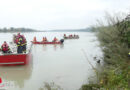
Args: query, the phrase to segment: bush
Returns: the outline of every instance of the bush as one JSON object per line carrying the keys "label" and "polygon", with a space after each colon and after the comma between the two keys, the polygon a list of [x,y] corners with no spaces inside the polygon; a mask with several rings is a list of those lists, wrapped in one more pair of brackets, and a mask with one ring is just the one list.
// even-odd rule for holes
{"label": "bush", "polygon": [[[99,83],[96,84],[100,87],[100,90],[108,89],[109,90],[129,90],[130,88],[129,86],[130,82],[130,58],[128,57],[130,41],[130,19],[129,15],[124,19],[120,19],[117,17],[113,17],[110,15],[108,15],[107,18],[104,19],[107,20],[107,25],[104,25],[99,22],[99,23],[97,27],[93,27],[93,31],[96,31],[99,42],[100,40],[100,45],[104,54],[104,60],[105,64],[103,69],[99,77]],[[94,90],[93,89],[91,89],[96,86],[92,85],[83,85],[82,90],[88,90],[90,89],[83,89],[86,88],[91,87],[91,88],[90,90]]]}

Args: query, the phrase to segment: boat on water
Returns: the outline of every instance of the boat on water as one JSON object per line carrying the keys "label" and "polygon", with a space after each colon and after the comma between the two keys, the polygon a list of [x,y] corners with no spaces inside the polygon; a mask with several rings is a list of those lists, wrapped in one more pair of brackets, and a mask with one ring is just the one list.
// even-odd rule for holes
{"label": "boat on water", "polygon": [[30,41],[34,44],[62,44],[62,42],[61,41],[55,42],[42,42],[34,41]]}
{"label": "boat on water", "polygon": [[78,36],[72,37],[74,36],[71,37],[67,36],[69,37],[65,36],[67,37],[64,36],[64,39],[79,39],[79,36]]}
{"label": "boat on water", "polygon": [[0,65],[24,65],[28,64],[31,58],[31,53],[30,52],[26,54],[6,54],[0,55]]}
{"label": "boat on water", "polygon": [[11,49],[12,53],[9,53],[5,54],[1,52],[0,53],[0,65],[2,65],[2,66],[4,65],[7,66],[5,65],[9,66],[20,65],[24,65],[28,64],[31,59],[32,54],[31,53],[32,43],[31,45],[29,49],[28,49],[26,53],[19,53],[18,55],[17,50],[17,48],[15,44],[13,42],[12,44],[14,45],[11,45],[15,47],[11,47],[12,51]]}
{"label": "boat on water", "polygon": [[63,44],[64,40],[64,39],[59,40],[61,41],[54,41],[56,42],[52,41],[53,42],[45,41],[38,41],[34,40],[32,42],[31,40],[32,44]]}

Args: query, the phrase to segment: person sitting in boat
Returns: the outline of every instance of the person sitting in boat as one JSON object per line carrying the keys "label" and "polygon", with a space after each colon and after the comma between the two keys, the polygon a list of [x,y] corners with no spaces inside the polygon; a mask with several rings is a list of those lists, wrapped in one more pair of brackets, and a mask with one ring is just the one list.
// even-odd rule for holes
{"label": "person sitting in boat", "polygon": [[64,37],[66,37],[66,34],[64,34]]}
{"label": "person sitting in boat", "polygon": [[47,38],[45,37],[43,37],[43,42],[47,42]]}
{"label": "person sitting in boat", "polygon": [[55,42],[59,40],[55,37],[54,36],[53,42]]}
{"label": "person sitting in boat", "polygon": [[33,40],[33,42],[37,42],[36,35]]}
{"label": "person sitting in boat", "polygon": [[5,40],[1,47],[2,52],[5,53],[11,53],[10,49],[7,43],[6,42]]}
{"label": "person sitting in boat", "polygon": [[71,38],[72,38],[72,34],[68,36],[70,37]]}
{"label": "person sitting in boat", "polygon": [[77,36],[76,34],[76,38],[79,38],[78,34]]}
{"label": "person sitting in boat", "polygon": [[48,41],[46,37],[45,38],[46,43]]}

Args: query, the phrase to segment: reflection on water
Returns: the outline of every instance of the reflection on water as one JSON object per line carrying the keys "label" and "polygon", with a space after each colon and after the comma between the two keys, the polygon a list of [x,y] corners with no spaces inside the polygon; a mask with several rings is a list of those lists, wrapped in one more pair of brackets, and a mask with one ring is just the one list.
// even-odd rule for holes
{"label": "reflection on water", "polygon": [[[34,64],[28,64],[30,65],[20,66],[0,66],[0,71],[1,75],[0,76],[2,79],[2,81],[7,81],[5,82],[9,81],[14,82],[15,86],[12,87],[18,86],[20,88],[24,88],[25,81],[30,79],[30,77],[32,74],[32,67],[33,69],[32,65]],[[10,88],[8,89],[10,90]]]}
{"label": "reflection on water", "polygon": [[[88,78],[94,75],[94,74],[93,70],[91,66],[85,58],[83,53],[82,53],[81,49],[84,49],[87,55],[89,60],[94,67],[98,67],[101,65],[97,66],[96,62],[93,58],[94,56],[98,57],[102,56],[102,54],[101,50],[98,46],[99,42],[96,39],[95,35],[92,33],[73,33],[66,33],[68,34],[78,34],[80,37],[80,39],[72,40],[74,39],[69,40],[65,40],[64,44],[60,45],[33,45],[32,48],[32,52],[33,58],[32,62],[28,65],[24,66],[2,67],[0,67],[0,78],[1,76],[4,81],[11,81],[15,82],[15,84],[14,88],[8,90],[46,90],[52,88],[59,88],[56,90],[76,90],[80,88],[82,84],[87,83],[88,83]],[[64,37],[62,37],[64,33],[58,32],[45,32],[41,33],[23,33],[26,37],[28,42],[27,41],[28,46],[30,46],[34,36],[37,36],[38,41],[42,40],[43,35],[44,37],[45,35],[50,42],[54,37],[55,35],[59,40]],[[1,37],[6,37],[0,39],[1,40],[0,45],[1,45],[3,41],[11,42],[12,38],[12,34],[6,33],[2,34],[1,32]]]}

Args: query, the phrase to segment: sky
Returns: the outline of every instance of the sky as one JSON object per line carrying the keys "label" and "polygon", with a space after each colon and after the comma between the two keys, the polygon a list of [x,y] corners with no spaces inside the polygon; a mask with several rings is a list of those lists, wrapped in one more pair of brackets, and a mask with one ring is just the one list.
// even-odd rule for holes
{"label": "sky", "polygon": [[92,25],[96,24],[97,19],[104,17],[106,11],[107,12],[111,13],[122,12],[129,12],[130,10],[130,0],[0,0],[0,28],[8,27],[6,28],[14,27],[16,28],[21,27],[30,28],[40,30],[47,30],[74,29],[86,28]]}

